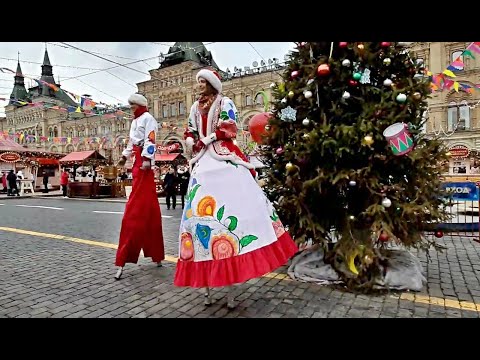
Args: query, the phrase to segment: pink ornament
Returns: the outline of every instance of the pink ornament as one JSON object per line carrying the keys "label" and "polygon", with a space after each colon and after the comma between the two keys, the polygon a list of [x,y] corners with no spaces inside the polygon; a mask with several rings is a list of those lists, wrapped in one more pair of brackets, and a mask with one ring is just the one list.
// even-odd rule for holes
{"label": "pink ornament", "polygon": [[299,74],[299,71],[295,70],[296,71],[292,71],[291,76],[292,78],[296,78]]}
{"label": "pink ornament", "polygon": [[325,76],[329,74],[330,74],[330,69],[328,64],[322,64],[318,67],[317,72],[319,76]]}
{"label": "pink ornament", "polygon": [[389,42],[381,42],[381,46],[384,47],[389,47],[391,43]]}
{"label": "pink ornament", "polygon": [[346,48],[348,45],[348,43],[346,42],[340,42],[339,45],[340,48]]}
{"label": "pink ornament", "polygon": [[276,149],[276,154],[279,155],[283,154],[284,150],[282,147],[280,147]]}

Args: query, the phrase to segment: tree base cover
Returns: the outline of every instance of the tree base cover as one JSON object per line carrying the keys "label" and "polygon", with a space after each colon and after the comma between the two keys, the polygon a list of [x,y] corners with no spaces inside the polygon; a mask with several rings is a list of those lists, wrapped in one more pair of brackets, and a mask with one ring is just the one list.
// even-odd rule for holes
{"label": "tree base cover", "polygon": [[[371,286],[368,290],[374,289],[379,290],[385,289],[392,290],[402,290],[421,291],[426,283],[426,279],[423,273],[423,269],[419,259],[407,250],[397,248],[384,251],[384,264],[381,268],[382,272],[373,278]],[[288,274],[292,279],[303,282],[311,282],[321,285],[340,284],[344,284],[337,272],[338,271],[349,272],[348,265],[341,266],[335,271],[332,265],[326,262],[323,248],[319,246],[314,246],[299,253],[294,257],[288,270]],[[357,287],[358,291],[362,289]]]}

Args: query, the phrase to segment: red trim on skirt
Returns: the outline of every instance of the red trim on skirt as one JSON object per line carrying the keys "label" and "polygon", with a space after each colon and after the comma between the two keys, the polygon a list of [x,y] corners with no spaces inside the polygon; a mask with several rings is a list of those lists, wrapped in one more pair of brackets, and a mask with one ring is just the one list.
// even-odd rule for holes
{"label": "red trim on skirt", "polygon": [[283,265],[298,251],[298,247],[286,231],[274,243],[242,255],[220,260],[213,260],[196,262],[192,261],[186,261],[179,259],[176,266],[176,271],[174,281],[174,286],[205,287],[222,287],[245,282],[251,279],[259,277],[276,269]]}

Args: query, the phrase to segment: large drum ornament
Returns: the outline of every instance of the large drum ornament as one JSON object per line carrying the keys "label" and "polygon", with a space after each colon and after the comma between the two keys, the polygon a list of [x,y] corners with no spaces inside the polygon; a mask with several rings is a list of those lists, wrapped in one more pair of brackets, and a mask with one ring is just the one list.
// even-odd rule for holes
{"label": "large drum ornament", "polygon": [[400,156],[408,153],[413,150],[414,146],[414,142],[411,134],[409,133],[407,124],[402,123],[395,123],[384,130],[383,134],[389,143],[394,155]]}

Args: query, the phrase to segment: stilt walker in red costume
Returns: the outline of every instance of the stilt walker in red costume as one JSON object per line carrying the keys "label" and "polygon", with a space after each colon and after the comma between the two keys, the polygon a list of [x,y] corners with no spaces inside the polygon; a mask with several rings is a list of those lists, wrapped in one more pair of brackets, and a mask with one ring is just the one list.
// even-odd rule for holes
{"label": "stilt walker in red costume", "polygon": [[[272,205],[256,181],[256,173],[253,166],[233,141],[237,133],[238,112],[232,100],[221,95],[222,86],[218,73],[203,68],[196,76],[201,96],[193,105],[190,112],[188,128],[185,134],[187,146],[192,147],[193,157],[190,161],[191,175],[180,228],[179,241],[179,259],[177,263],[174,285],[205,288],[205,305],[211,305],[210,288],[228,286],[245,282],[250,279],[259,277],[285,264],[297,251],[297,246],[285,230]],[[234,294],[231,287],[227,297],[227,306],[231,309],[235,307]]]}
{"label": "stilt walker in red costume", "polygon": [[153,163],[156,150],[155,140],[158,127],[157,121],[148,111],[146,98],[139,94],[132,94],[128,100],[134,115],[130,130],[128,146],[122,153],[122,157],[118,164],[119,168],[124,166],[128,157],[134,156],[134,160],[132,172],[133,178],[132,191],[126,206],[123,218],[115,264],[119,268],[115,276],[117,280],[121,277],[125,263],[137,263],[141,249],[146,257],[150,257],[159,267],[164,259],[164,247],[161,214],[154,179],[154,173],[151,168]]}

